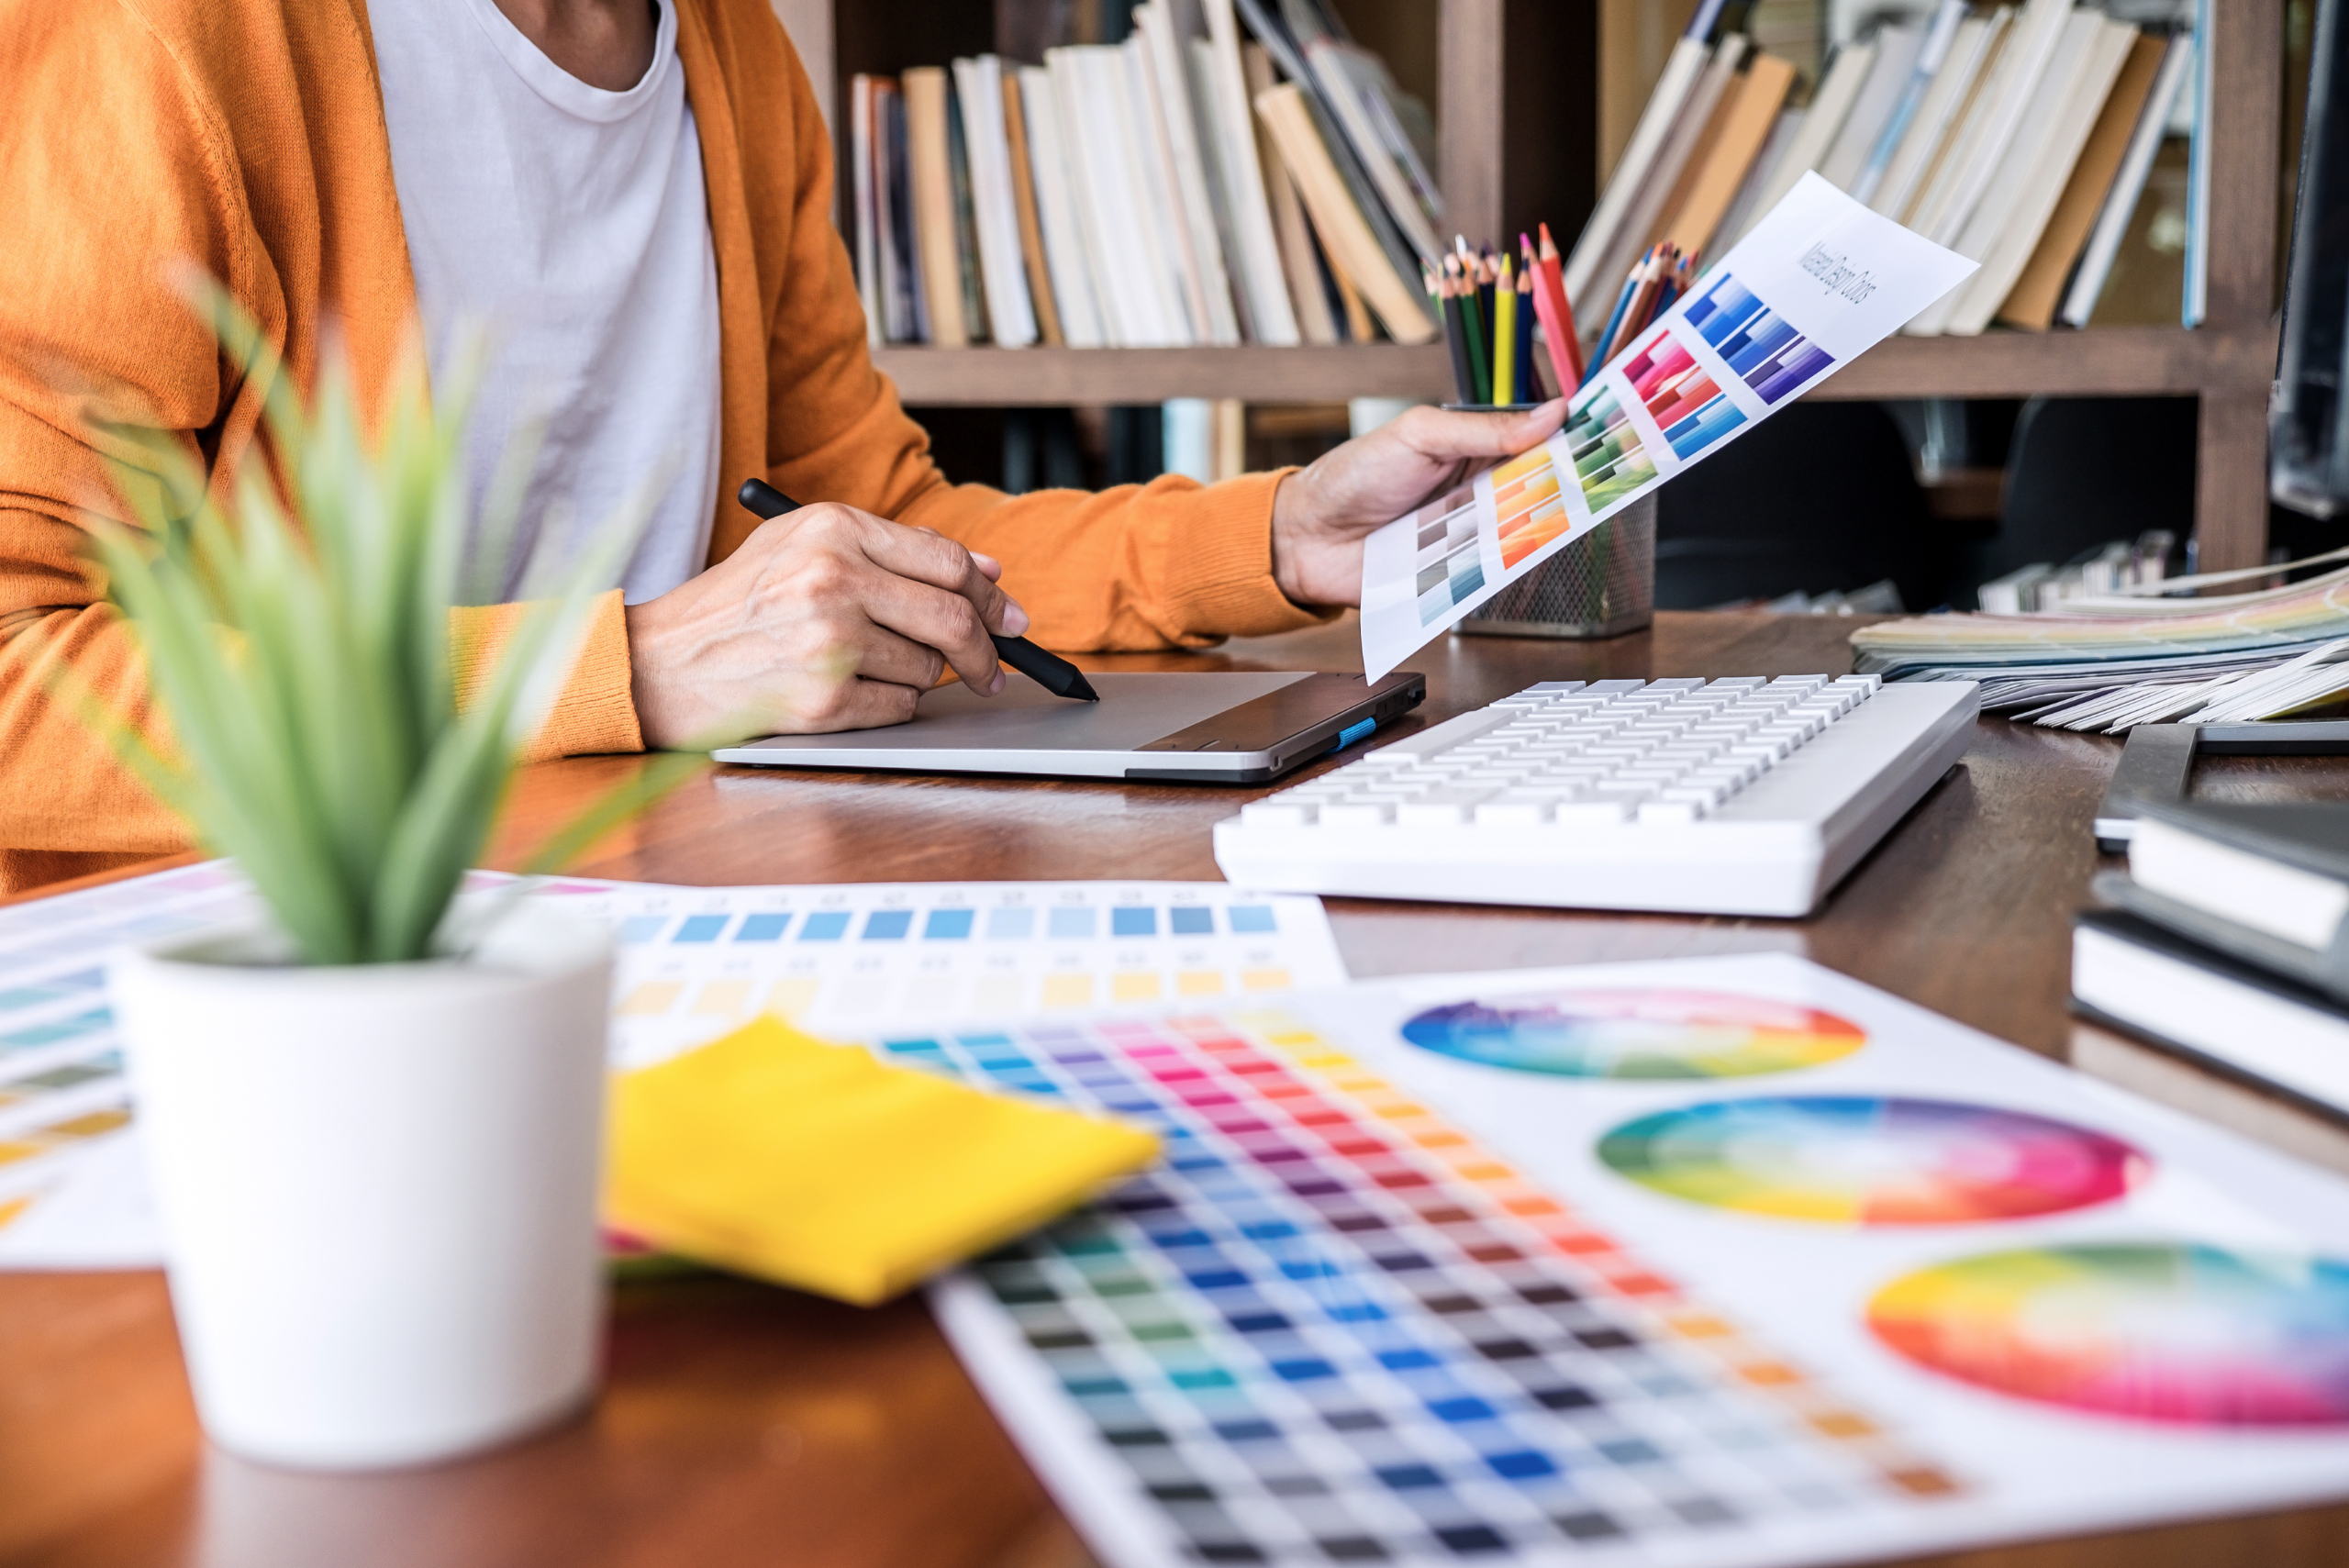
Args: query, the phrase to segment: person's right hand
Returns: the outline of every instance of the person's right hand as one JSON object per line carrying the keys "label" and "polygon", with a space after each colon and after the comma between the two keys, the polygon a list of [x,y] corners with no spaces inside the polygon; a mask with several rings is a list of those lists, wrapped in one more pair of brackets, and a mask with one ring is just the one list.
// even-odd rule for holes
{"label": "person's right hand", "polygon": [[926,529],[907,528],[846,506],[819,503],[763,524],[731,556],[667,594],[626,608],[634,702],[648,748],[700,747],[768,734],[829,732],[891,725],[911,718],[917,698],[951,667],[978,694],[993,696],[1006,682],[989,632],[1017,637],[1029,627],[1028,615],[996,584],[1001,565]]}

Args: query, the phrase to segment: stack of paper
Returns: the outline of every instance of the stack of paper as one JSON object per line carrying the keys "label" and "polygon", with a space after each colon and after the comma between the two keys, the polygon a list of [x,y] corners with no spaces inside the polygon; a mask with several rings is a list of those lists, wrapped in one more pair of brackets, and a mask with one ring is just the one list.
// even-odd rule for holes
{"label": "stack of paper", "polygon": [[2030,615],[1941,615],[1870,626],[1853,634],[1855,670],[1895,678],[1980,681],[1983,707],[2047,725],[2119,732],[2138,723],[2277,717],[2337,698],[2349,685],[2342,639],[2349,637],[2349,568],[2287,586],[2224,596],[2167,600],[2121,597],[2067,602],[2062,613]]}

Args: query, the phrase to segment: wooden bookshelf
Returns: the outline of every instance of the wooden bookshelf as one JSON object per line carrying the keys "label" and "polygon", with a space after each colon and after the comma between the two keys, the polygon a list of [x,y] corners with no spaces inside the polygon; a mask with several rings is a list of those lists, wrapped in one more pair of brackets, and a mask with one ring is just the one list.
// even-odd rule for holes
{"label": "wooden bookshelf", "polygon": [[[2277,357],[2277,174],[2280,148],[2284,0],[2227,0],[2214,7],[2208,310],[2203,328],[2124,328],[2031,334],[1997,329],[1977,338],[1893,339],[1831,379],[1818,395],[1832,398],[2017,397],[2034,395],[2197,395],[2200,400],[2196,529],[2204,571],[2259,564],[2266,549],[2266,404]],[[1508,234],[1543,216],[1570,230],[1596,200],[1598,0],[1413,0],[1435,11],[1441,170],[1451,227],[1473,236]],[[1004,406],[1153,402],[1174,396],[1244,396],[1253,402],[1333,401],[1359,395],[1448,397],[1451,375],[1443,350],[1378,345],[1329,349],[1029,350],[889,348],[874,356],[910,406]],[[991,48],[992,6],[965,0],[907,0],[885,9],[849,0],[772,0],[807,62],[829,117],[855,71],[889,72]]]}

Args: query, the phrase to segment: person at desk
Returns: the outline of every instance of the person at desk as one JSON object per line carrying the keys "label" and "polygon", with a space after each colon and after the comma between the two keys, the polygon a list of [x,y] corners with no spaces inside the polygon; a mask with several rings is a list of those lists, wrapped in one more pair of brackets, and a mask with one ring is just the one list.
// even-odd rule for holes
{"label": "person at desk", "polygon": [[[121,709],[147,711],[136,650],[88,570],[77,508],[109,494],[89,387],[121,388],[221,471],[255,443],[262,389],[234,377],[168,280],[175,261],[207,268],[259,322],[299,384],[336,344],[367,395],[411,341],[412,321],[491,320],[501,332],[471,437],[476,501],[511,428],[531,413],[548,421],[525,517],[561,506],[593,520],[664,461],[683,461],[532,755],[625,751],[700,739],[730,715],[772,733],[889,725],[950,668],[980,692],[1001,689],[990,629],[1073,651],[1190,647],[1296,627],[1356,600],[1363,537],[1487,459],[1522,450],[1557,428],[1562,405],[1516,417],[1415,412],[1300,472],[1017,496],[947,481],[870,356],[848,256],[830,221],[833,153],[805,72],[766,0],[95,0],[0,13],[10,117],[0,186],[0,892],[184,848],[184,834],[50,690],[60,663]],[[510,606],[460,611],[451,634],[462,690]],[[753,474],[815,506],[763,526],[732,504],[734,486]]]}

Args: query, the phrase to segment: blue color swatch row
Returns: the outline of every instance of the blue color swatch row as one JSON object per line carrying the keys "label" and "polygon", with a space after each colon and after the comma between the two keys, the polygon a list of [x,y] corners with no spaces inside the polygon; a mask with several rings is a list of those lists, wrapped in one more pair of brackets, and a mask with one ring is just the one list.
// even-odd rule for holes
{"label": "blue color swatch row", "polygon": [[[1091,906],[1010,907],[980,911],[968,908],[885,909],[865,912],[853,938],[866,942],[916,940],[930,941],[1091,940],[1103,934],[1102,911]],[[760,912],[737,917],[728,914],[634,916],[622,923],[620,940],[625,944],[770,943],[785,940],[796,917],[788,913]],[[1210,906],[1115,906],[1108,908],[1107,934],[1112,938],[1205,937],[1218,934],[1217,910]],[[811,943],[848,940],[858,918],[854,911],[828,910],[799,917],[794,940]],[[1234,936],[1275,934],[1278,929],[1275,909],[1270,905],[1237,905],[1223,909],[1225,932]]]}

